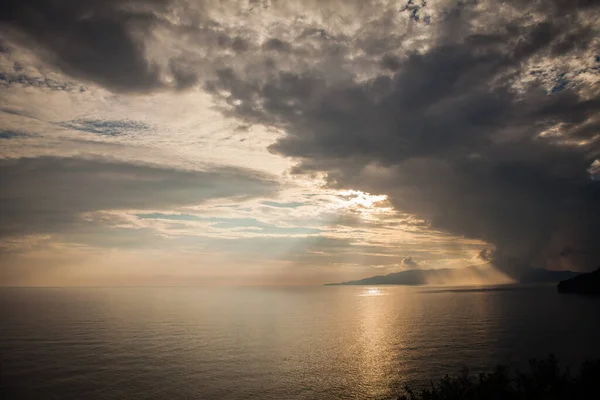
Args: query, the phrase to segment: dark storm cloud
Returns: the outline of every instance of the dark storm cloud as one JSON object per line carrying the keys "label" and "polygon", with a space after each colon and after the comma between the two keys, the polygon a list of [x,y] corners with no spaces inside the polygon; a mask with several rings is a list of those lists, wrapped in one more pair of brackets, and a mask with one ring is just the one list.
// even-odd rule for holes
{"label": "dark storm cloud", "polygon": [[239,37],[235,37],[231,44],[231,48],[236,52],[240,52],[240,53],[244,52],[248,50],[250,46],[248,42],[248,41],[243,38]]}
{"label": "dark storm cloud", "polygon": [[593,180],[597,180],[600,181],[600,161],[597,160],[592,164],[588,170],[589,174],[590,172],[590,176]]}
{"label": "dark storm cloud", "polygon": [[158,68],[146,59],[142,37],[156,21],[155,11],[168,2],[161,0],[146,1],[92,0],[81,1],[77,0],[10,0],[1,2],[0,15],[0,23],[6,27],[12,28],[24,43],[29,42],[42,48],[41,53],[50,61],[72,76],[90,80],[116,90],[143,91],[160,86]]}
{"label": "dark storm cloud", "polygon": [[[4,1],[1,22],[42,49],[41,54],[72,76],[88,79],[117,91],[143,91],[163,87],[158,68],[146,58],[144,38],[157,23],[209,49],[237,54],[237,65],[221,54],[200,60],[186,54],[167,62],[177,88],[186,88],[198,81],[197,66],[207,62],[216,70],[214,79],[202,83],[207,90],[227,103],[227,114],[241,118],[245,124],[258,123],[280,127],[286,134],[270,147],[273,152],[298,159],[297,173],[327,172],[329,185],[387,194],[397,209],[417,216],[435,228],[490,242],[496,249],[485,256],[509,273],[526,266],[584,269],[595,267],[600,260],[600,192],[597,160],[600,156],[600,87],[588,85],[582,75],[598,75],[598,54],[591,52],[597,43],[598,0],[570,0],[478,2],[461,1],[436,14],[426,2],[409,1],[396,7],[412,25],[431,29],[432,42],[403,51],[402,43],[420,39],[388,28],[390,13],[372,19],[367,2],[358,2],[357,20],[365,22],[354,38],[321,26],[304,26],[293,42],[286,38],[271,38],[256,50],[249,38],[218,31],[215,24],[169,26],[160,16],[164,1]],[[130,188],[118,186],[124,196],[117,208],[130,201],[141,209],[148,200],[126,190],[150,191],[142,181]],[[360,68],[345,67],[362,63],[379,75],[368,80],[359,75]],[[569,71],[572,63],[595,62],[595,66]],[[294,68],[276,71],[287,56]],[[62,164],[46,160],[50,172]],[[169,191],[159,191],[152,199],[163,199]],[[24,204],[40,205],[23,194]],[[34,161],[28,159],[21,167],[32,168]],[[84,204],[95,204],[98,199],[85,198]],[[481,4],[490,5],[483,13],[477,9]],[[189,186],[191,180],[173,180]]]}
{"label": "dark storm cloud", "polygon": [[268,40],[263,44],[263,48],[280,52],[287,52],[291,50],[291,45],[288,43],[279,39],[276,38],[272,38]]}
{"label": "dark storm cloud", "polygon": [[[434,226],[456,234],[485,240],[495,245],[493,262],[508,272],[518,274],[520,268],[529,266],[582,269],[595,268],[600,260],[600,186],[590,178],[590,166],[600,154],[600,133],[597,129],[600,109],[600,88],[581,83],[571,86],[566,78],[551,90],[544,89],[542,80],[531,79],[527,83],[528,65],[538,59],[550,60],[557,55],[582,54],[592,43],[591,26],[577,17],[575,6],[565,10],[565,3],[557,1],[546,4],[548,12],[533,23],[520,24],[518,19],[502,28],[467,35],[454,41],[445,38],[428,50],[396,58],[386,55],[382,62],[385,69],[397,71],[391,76],[385,75],[365,81],[349,79],[330,82],[318,69],[300,73],[282,72],[263,84],[240,78],[231,71],[221,74],[212,87],[230,92],[239,103],[233,110],[244,119],[283,127],[287,134],[270,147],[273,152],[297,158],[300,162],[294,172],[325,171],[331,186],[355,188],[373,193],[386,193],[398,208],[426,219]],[[594,2],[581,2],[590,21],[599,14]],[[585,73],[598,74],[597,70],[591,67]]]}
{"label": "dark storm cloud", "polygon": [[0,72],[0,87],[9,87],[13,85],[19,85],[23,87],[32,87],[52,90],[61,91],[72,91],[77,90],[81,91],[86,90],[80,85],[74,84],[70,82],[62,82],[49,78],[34,77],[19,73],[4,73]]}
{"label": "dark storm cloud", "polygon": [[76,222],[82,213],[102,210],[157,209],[197,204],[209,199],[225,197],[250,197],[272,194],[277,188],[277,184],[266,175],[239,168],[217,167],[204,171],[193,171],[147,165],[138,165],[115,161],[68,158],[43,157],[0,160],[0,217],[2,221],[0,232],[1,236],[40,233],[54,233]]}
{"label": "dark storm cloud", "polygon": [[398,57],[391,55],[387,54],[382,58],[381,63],[382,67],[389,70],[394,71],[398,70],[402,64],[401,63],[400,59]]}
{"label": "dark storm cloud", "polygon": [[0,139],[12,139],[19,138],[28,137],[31,136],[26,133],[19,131],[12,130],[0,129]]}

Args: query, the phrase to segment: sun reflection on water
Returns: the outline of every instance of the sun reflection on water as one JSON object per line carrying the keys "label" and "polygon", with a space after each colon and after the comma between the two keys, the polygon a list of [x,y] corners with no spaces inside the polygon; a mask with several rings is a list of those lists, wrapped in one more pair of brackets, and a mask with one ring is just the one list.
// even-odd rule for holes
{"label": "sun reflection on water", "polygon": [[360,296],[380,296],[385,294],[381,289],[375,288],[367,288],[369,289],[365,289]]}
{"label": "sun reflection on water", "polygon": [[390,329],[394,325],[395,317],[394,307],[397,303],[393,297],[388,295],[393,292],[390,288],[366,287],[361,290],[357,302],[356,314],[359,319],[359,334],[355,351],[357,363],[355,377],[356,381],[374,398],[390,398],[393,392],[390,376],[397,372],[394,368],[398,353],[394,350],[394,344],[404,336],[401,328],[394,331]]}

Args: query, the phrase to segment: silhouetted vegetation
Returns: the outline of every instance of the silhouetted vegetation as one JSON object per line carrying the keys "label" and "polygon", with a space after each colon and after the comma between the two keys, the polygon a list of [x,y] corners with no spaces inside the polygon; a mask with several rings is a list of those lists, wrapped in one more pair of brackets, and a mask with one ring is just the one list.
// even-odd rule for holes
{"label": "silhouetted vegetation", "polygon": [[531,360],[529,366],[529,371],[525,372],[518,371],[512,372],[505,366],[497,366],[493,372],[476,375],[471,374],[466,369],[456,376],[446,376],[436,384],[432,382],[430,387],[417,390],[406,387],[405,394],[401,395],[397,400],[453,400],[457,399],[470,400],[484,399],[489,400],[538,399],[542,400],[569,399],[600,399],[600,359],[584,362],[576,375],[572,375],[568,369],[561,369],[554,355],[545,360]]}

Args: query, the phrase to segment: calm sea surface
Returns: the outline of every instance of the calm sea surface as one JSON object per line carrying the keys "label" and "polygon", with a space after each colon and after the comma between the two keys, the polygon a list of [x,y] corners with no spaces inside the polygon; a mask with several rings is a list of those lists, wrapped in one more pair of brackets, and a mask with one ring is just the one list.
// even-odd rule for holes
{"label": "calm sea surface", "polygon": [[0,289],[0,378],[5,398],[82,399],[391,399],[405,383],[421,383],[458,371],[464,364],[478,372],[500,362],[522,365],[531,357],[543,357],[553,351],[563,363],[575,365],[587,357],[600,356],[600,299],[558,294],[553,286],[491,290],[449,288],[381,286],[376,287],[252,288],[116,288],[78,289]]}

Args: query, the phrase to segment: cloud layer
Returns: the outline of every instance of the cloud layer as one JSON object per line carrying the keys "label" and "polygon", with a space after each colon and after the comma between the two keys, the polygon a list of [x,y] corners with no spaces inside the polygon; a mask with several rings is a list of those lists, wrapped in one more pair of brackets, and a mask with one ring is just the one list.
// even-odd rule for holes
{"label": "cloud layer", "polygon": [[[221,75],[214,85],[239,99],[232,112],[254,122],[279,125],[288,133],[270,148],[274,152],[299,159],[296,173],[327,172],[329,185],[387,194],[398,209],[419,216],[452,233],[485,240],[495,246],[494,261],[497,266],[516,274],[521,267],[592,269],[600,262],[600,253],[595,242],[600,235],[600,186],[589,177],[600,151],[600,93],[597,56],[593,52],[597,28],[592,24],[600,14],[592,1],[579,4],[514,2],[513,13],[526,8],[532,15],[518,14],[502,25],[479,26],[468,18],[488,19],[473,5],[463,4],[437,26],[441,34],[425,51],[409,51],[397,56],[392,64],[389,54],[381,62],[394,73],[358,81],[356,74],[333,82],[322,71],[280,72],[263,84],[251,83],[230,71]],[[575,70],[567,64],[575,60],[581,61]],[[553,80],[546,76],[557,70]]]}
{"label": "cloud layer", "polygon": [[[40,132],[41,122],[72,135],[94,134],[94,145],[123,149],[125,144],[161,147],[201,162],[220,146],[227,146],[224,164],[239,162],[239,148],[253,139],[273,154],[293,161],[292,176],[279,177],[280,181],[324,177],[325,189],[314,183],[315,198],[261,199],[250,211],[276,215],[280,221],[258,219],[237,207],[235,216],[189,214],[188,220],[173,221],[169,215],[187,215],[183,207],[197,206],[216,198],[273,196],[278,186],[273,177],[237,167],[188,168],[173,161],[154,166],[136,159],[112,159],[106,151],[98,158],[55,150],[51,157],[20,145],[18,156],[2,158],[2,235],[56,232],[85,213],[128,210],[146,216],[146,223],[195,224],[213,222],[212,228],[234,228],[238,234],[322,234],[322,226],[300,225],[305,207],[317,206],[325,191],[351,189],[384,196],[394,210],[370,221],[374,209],[364,205],[377,197],[355,195],[350,202],[337,192],[335,200],[355,208],[356,214],[344,212],[321,239],[330,254],[344,254],[349,242],[366,246],[365,256],[373,266],[392,253],[397,267],[428,266],[414,246],[402,254],[391,252],[391,238],[375,257],[377,244],[360,229],[382,232],[400,225],[436,235],[445,232],[463,245],[472,239],[491,245],[478,258],[516,276],[526,267],[589,270],[600,264],[600,105],[599,2],[591,0],[426,1],[410,0],[402,4],[392,1],[197,1],[167,0],[53,1],[31,0],[1,3],[0,87],[12,96],[3,102],[3,114],[21,122],[2,126],[2,142],[28,141],[39,143],[26,128]],[[141,104],[156,93],[169,93],[174,102],[193,92],[209,96],[223,121],[234,121],[227,135],[199,135],[209,122],[183,125],[190,132],[177,136],[180,120],[160,121],[129,119],[124,99],[137,95]],[[38,106],[40,117],[19,110],[32,89],[55,99],[86,99],[92,105],[70,116]],[[98,116],[94,108],[110,103],[123,109],[117,117]],[[319,241],[296,257],[319,263]],[[258,165],[269,158],[257,151],[251,161]],[[288,215],[299,216],[294,225],[286,225]],[[483,249],[475,245],[473,258]]]}
{"label": "cloud layer", "polygon": [[28,234],[55,233],[78,222],[82,214],[97,211],[160,209],[200,204],[208,200],[219,198],[234,198],[243,199],[274,194],[278,185],[270,176],[239,168],[214,167],[205,171],[182,170],[150,165],[139,165],[115,161],[99,160],[89,160],[77,158],[39,157],[0,160],[0,179],[2,191],[0,198],[0,215],[3,222],[0,235],[9,236]]}

